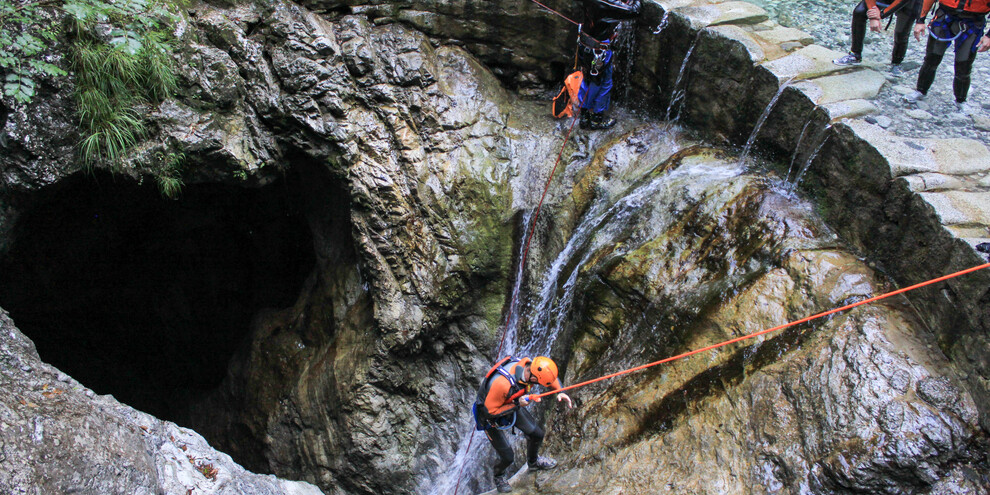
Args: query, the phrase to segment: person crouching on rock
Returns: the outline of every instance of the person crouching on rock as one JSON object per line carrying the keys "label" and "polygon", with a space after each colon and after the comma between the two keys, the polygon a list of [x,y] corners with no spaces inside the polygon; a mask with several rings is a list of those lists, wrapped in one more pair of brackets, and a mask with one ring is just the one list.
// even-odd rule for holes
{"label": "person crouching on rock", "polygon": [[[920,69],[915,91],[905,96],[906,101],[916,102],[924,98],[933,82],[936,71],[949,45],[955,42],[953,90],[958,111],[971,116],[972,110],[966,103],[971,80],[971,73],[977,52],[983,52],[990,49],[990,37],[984,35],[987,14],[990,10],[990,0],[940,0],[939,5],[928,28],[930,36],[927,43],[925,59]],[[914,36],[919,40],[926,28],[925,19],[935,0],[925,0],[914,28]]]}
{"label": "person crouching on rock", "polygon": [[611,127],[616,123],[608,114],[613,83],[613,63],[614,54],[611,44],[616,40],[618,23],[638,16],[641,8],[640,0],[582,0],[584,8],[584,19],[579,38],[579,59],[584,75],[579,96],[581,103],[581,128],[604,129]]}
{"label": "person crouching on rock", "polygon": [[848,54],[832,62],[841,66],[861,64],[862,54],[867,25],[872,32],[881,32],[881,20],[892,15],[896,15],[896,22],[894,30],[894,41],[891,59],[892,65],[899,65],[903,60],[906,53],[911,32],[911,21],[917,18],[920,11],[922,0],[894,0],[889,2],[882,0],[861,0],[853,12],[851,30],[852,44]]}
{"label": "person crouching on rock", "polygon": [[[540,356],[535,358],[505,358],[495,365],[485,376],[479,389],[474,411],[477,430],[483,429],[500,458],[494,467],[494,480],[497,490],[501,493],[512,492],[506,476],[506,470],[514,461],[513,451],[505,436],[505,430],[515,428],[527,435],[527,461],[530,470],[545,470],[554,468],[557,463],[551,458],[538,455],[545,434],[530,412],[524,409],[533,402],[527,395],[532,387],[537,384],[552,390],[563,388],[558,378],[558,369],[554,361],[547,357]],[[557,394],[558,401],[565,401],[570,409],[573,405],[569,396],[562,392]]]}

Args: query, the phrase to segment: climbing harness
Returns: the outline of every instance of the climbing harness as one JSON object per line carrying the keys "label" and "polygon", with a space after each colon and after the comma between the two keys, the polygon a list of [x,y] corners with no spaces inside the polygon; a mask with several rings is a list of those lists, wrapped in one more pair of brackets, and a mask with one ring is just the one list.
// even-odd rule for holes
{"label": "climbing harness", "polygon": [[[964,17],[957,14],[951,13],[942,8],[939,13],[932,20],[927,27],[928,34],[933,38],[939,41],[944,42],[951,43],[955,41],[957,47],[962,44],[971,36],[976,36],[976,40],[982,37],[986,23],[985,18],[980,17],[974,18]],[[958,22],[959,30],[954,36],[948,37],[948,35],[952,35],[952,25]],[[971,52],[976,53],[978,47],[978,43],[973,43],[971,47]]]}
{"label": "climbing harness", "polygon": [[472,409],[477,431],[481,431],[491,427],[501,430],[508,430],[514,426],[516,419],[515,410],[495,416],[488,413],[485,402],[491,387],[491,383],[496,374],[505,378],[510,382],[510,394],[505,403],[514,402],[531,390],[529,385],[519,385],[522,380],[522,366],[516,366],[516,374],[510,373],[505,367],[522,361],[510,356],[502,359],[493,366],[486,374],[479,389],[475,403]]}
{"label": "climbing harness", "polygon": [[529,399],[534,400],[544,397],[623,375],[680,359],[742,341],[750,339],[830,315],[911,291],[920,288],[990,267],[990,262],[959,271],[900,289],[820,313],[778,326],[735,338],[702,348],[680,354],[647,364],[628,369],[540,394],[529,395]]}

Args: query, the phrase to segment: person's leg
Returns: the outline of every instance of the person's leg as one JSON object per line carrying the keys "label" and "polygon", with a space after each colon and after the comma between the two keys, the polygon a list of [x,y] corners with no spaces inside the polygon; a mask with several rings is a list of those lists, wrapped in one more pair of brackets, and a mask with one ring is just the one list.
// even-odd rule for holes
{"label": "person's leg", "polygon": [[850,52],[856,56],[861,58],[868,21],[867,14],[867,8],[865,1],[861,1],[855,8],[853,12],[851,29],[852,35],[852,42]]}
{"label": "person's leg", "polygon": [[535,419],[527,409],[520,409],[517,414],[515,427],[524,433],[527,438],[527,460],[529,464],[535,463],[538,459],[539,449],[541,448],[545,434],[543,429],[537,424]]}
{"label": "person's leg", "polygon": [[611,127],[617,122],[608,115],[608,111],[610,107],[611,92],[613,87],[613,71],[612,54],[610,53],[604,67],[602,68],[601,75],[602,79],[600,85],[598,93],[592,106],[593,115],[591,119],[591,129],[606,129]]}
{"label": "person's leg", "polygon": [[921,68],[919,72],[916,88],[921,95],[926,95],[934,80],[937,69],[950,42],[943,42],[929,36],[926,48],[926,54]]}
{"label": "person's leg", "polygon": [[953,91],[956,102],[960,104],[966,101],[971,82],[971,73],[976,54],[972,49],[974,43],[978,42],[978,36],[972,33],[964,42],[956,45],[955,49]]}
{"label": "person's leg", "polygon": [[894,41],[891,59],[891,64],[900,64],[905,57],[909,41],[915,18],[910,8],[904,8],[895,15],[895,19]]}
{"label": "person's leg", "polygon": [[514,457],[512,449],[503,432],[495,428],[487,428],[485,432],[489,440],[499,457],[498,461],[494,467],[494,473],[495,477],[499,477],[505,474],[506,469],[513,463]]}

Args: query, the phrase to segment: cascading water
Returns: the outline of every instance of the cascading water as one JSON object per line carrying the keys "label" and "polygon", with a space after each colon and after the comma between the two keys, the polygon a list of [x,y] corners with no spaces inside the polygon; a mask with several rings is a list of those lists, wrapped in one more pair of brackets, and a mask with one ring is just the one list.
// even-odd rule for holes
{"label": "cascading water", "polygon": [[789,181],[794,164],[807,130],[809,126],[813,119],[809,119],[804,125],[797,141],[795,145],[794,150],[788,168],[787,174],[784,179],[785,181]]}
{"label": "cascading water", "polygon": [[652,32],[653,35],[660,35],[663,31],[669,24],[669,17],[670,11],[668,10],[664,12],[664,13],[660,21],[657,26]]}
{"label": "cascading water", "polygon": [[792,184],[791,183],[790,190],[793,191],[797,187],[801,179],[828,140],[830,136],[828,132],[831,127],[831,123],[823,129],[822,133],[824,136],[817,146],[808,158]]}
{"label": "cascading water", "polygon": [[[665,113],[664,121],[670,121],[673,109],[682,101],[686,94],[686,89],[682,90],[678,89],[684,76],[686,68],[693,52],[704,31],[699,31],[689,48],[683,60],[673,87],[671,93],[671,98]],[[680,107],[678,107],[677,119],[680,115]]]}
{"label": "cascading water", "polygon": [[628,83],[632,74],[636,48],[636,39],[634,25],[630,20],[619,24],[616,31],[617,36],[614,42],[615,48],[615,53],[621,57],[622,63],[615,74],[617,82],[623,89],[623,101],[628,101],[632,85]]}
{"label": "cascading water", "polygon": [[790,78],[782,84],[780,86],[758,119],[755,125],[740,154],[739,163],[743,164],[747,158],[760,130],[785,89],[787,88],[794,78]]}

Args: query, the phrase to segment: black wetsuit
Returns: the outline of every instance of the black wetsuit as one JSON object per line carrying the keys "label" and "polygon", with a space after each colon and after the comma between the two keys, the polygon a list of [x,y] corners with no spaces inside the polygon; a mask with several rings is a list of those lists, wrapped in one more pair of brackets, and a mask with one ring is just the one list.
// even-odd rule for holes
{"label": "black wetsuit", "polygon": [[[955,42],[953,90],[956,102],[962,103],[966,101],[971,82],[971,74],[976,55],[974,45],[979,42],[983,30],[982,26],[977,33],[970,34],[963,40]],[[926,95],[934,80],[937,68],[940,64],[945,53],[952,41],[941,41],[929,35],[924,61],[919,73],[916,89]],[[958,11],[941,6],[936,10],[934,22],[943,19],[949,15],[952,20],[948,23],[949,27],[947,35],[954,35],[961,30],[966,30],[974,25],[984,26],[986,14]]]}
{"label": "black wetsuit", "polygon": [[[537,462],[539,450],[542,444],[545,435],[544,431],[538,424],[529,411],[523,408],[516,408],[515,413],[515,428],[523,432],[527,437],[527,461],[531,464]],[[505,431],[490,427],[485,430],[486,435],[499,456],[499,460],[494,467],[494,473],[496,477],[503,475],[508,467],[513,463],[514,459],[513,449],[506,438]]]}
{"label": "black wetsuit", "polygon": [[[891,64],[898,64],[902,62],[906,53],[913,23],[911,21],[917,18],[921,8],[922,0],[905,0],[897,5],[893,14],[896,18],[894,30],[894,42],[891,60]],[[861,58],[865,36],[867,31],[868,19],[867,12],[869,8],[865,0],[857,5],[853,12],[851,29],[852,35],[852,44],[850,52]],[[882,11],[888,9],[893,2],[878,0],[875,5]]]}

